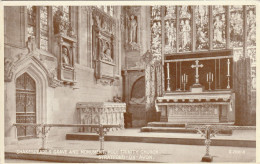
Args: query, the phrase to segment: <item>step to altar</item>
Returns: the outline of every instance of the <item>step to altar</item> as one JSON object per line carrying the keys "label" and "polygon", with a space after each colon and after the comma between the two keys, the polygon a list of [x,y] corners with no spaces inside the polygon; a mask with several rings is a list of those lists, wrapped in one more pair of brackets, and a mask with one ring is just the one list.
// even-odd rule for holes
{"label": "step to altar", "polygon": [[[150,127],[184,127],[187,125],[184,123],[179,123],[163,122],[149,122],[147,126]],[[223,125],[230,126],[234,125],[234,122],[230,122],[216,123],[209,123],[201,122],[203,123],[196,122],[198,123],[190,123],[188,124],[197,125]]]}
{"label": "step to altar", "polygon": [[[156,132],[160,133],[158,132],[165,133],[198,133],[198,131],[193,129],[188,129],[184,127],[183,128],[181,127],[142,127],[141,130],[141,132]],[[226,135],[232,135],[232,130],[223,130],[219,131],[219,134]]]}
{"label": "step to altar", "polygon": [[[182,123],[178,123],[160,122],[150,122],[146,127],[142,127],[141,130],[141,132],[148,132],[173,133],[198,133],[197,130],[193,129],[190,129],[186,128],[186,124]],[[216,125],[231,126],[235,124],[233,123],[192,123],[192,125]],[[219,131],[219,134],[228,135],[232,135],[232,130],[223,130]]]}
{"label": "step to altar", "polygon": [[[200,134],[192,133],[170,133],[140,132],[140,129],[124,129],[124,130],[108,132],[108,134],[104,137],[105,141],[125,142],[152,143],[169,144],[192,145],[205,145],[205,140]],[[244,131],[234,130],[232,135],[217,135],[214,138],[213,136],[211,146],[224,146],[245,147],[256,147],[256,134],[255,130],[248,130]],[[66,135],[66,140],[76,140],[95,141],[99,141],[98,135],[94,133],[70,133]]]}

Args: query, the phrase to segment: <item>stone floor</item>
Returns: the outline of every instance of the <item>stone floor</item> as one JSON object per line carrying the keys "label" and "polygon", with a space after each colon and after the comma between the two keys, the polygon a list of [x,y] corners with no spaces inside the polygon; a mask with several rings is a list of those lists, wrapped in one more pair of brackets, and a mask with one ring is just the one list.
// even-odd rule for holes
{"label": "stone floor", "polygon": [[[56,140],[50,137],[48,138],[47,147],[50,150],[43,153],[48,155],[74,157],[80,157],[96,159],[96,162],[100,162],[101,158],[104,162],[108,162],[112,159],[119,159],[119,162],[124,162],[124,160],[129,160],[134,162],[139,161],[162,162],[199,162],[205,153],[205,146],[188,145],[168,144],[127,142],[119,142],[105,141],[105,150],[108,150],[108,155],[98,156],[97,157],[96,152],[99,148],[99,142],[97,141],[60,140]],[[255,162],[256,156],[256,148],[235,147],[221,146],[210,146],[210,154],[214,157],[213,162]],[[20,154],[27,153],[37,155],[38,150],[41,146],[41,139],[31,139],[29,140],[21,140],[15,145],[9,145],[5,147],[5,152],[22,153]],[[135,135],[163,136],[172,135],[179,135],[180,138],[183,135],[191,137],[201,137],[196,134],[177,134],[161,133],[157,134],[149,133],[140,133],[135,129],[126,129],[124,133],[117,131],[108,133],[110,134]],[[241,131],[235,133],[231,136],[216,136],[224,139],[224,137],[242,139],[255,139],[255,132],[247,133]],[[6,162],[24,163],[18,160],[8,159],[7,158]],[[48,157],[45,158],[48,162]]]}

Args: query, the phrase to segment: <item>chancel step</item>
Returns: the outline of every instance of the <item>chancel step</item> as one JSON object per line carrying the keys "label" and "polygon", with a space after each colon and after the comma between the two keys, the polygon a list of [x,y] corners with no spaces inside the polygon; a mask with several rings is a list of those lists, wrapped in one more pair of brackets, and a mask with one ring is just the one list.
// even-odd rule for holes
{"label": "chancel step", "polygon": [[[178,123],[162,122],[149,122],[147,126],[150,127],[184,127],[187,125],[184,123]],[[188,124],[199,125],[224,125],[231,126],[235,124],[233,122],[227,123],[228,122],[222,123],[202,123],[204,122],[200,123],[198,122],[196,123],[190,123]]]}
{"label": "chancel step", "polygon": [[[170,133],[198,133],[197,130],[193,129],[188,129],[184,127],[142,127],[141,130],[141,132],[155,132]],[[222,130],[218,133],[221,134],[232,135],[232,130]]]}

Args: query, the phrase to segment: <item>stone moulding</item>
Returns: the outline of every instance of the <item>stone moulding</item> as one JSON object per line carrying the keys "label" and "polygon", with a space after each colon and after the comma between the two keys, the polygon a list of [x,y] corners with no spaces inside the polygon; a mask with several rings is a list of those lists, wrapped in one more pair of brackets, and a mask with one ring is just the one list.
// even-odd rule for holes
{"label": "stone moulding", "polygon": [[[35,50],[25,54],[21,54],[17,55],[20,57],[14,59],[9,57],[5,57],[4,60],[5,67],[4,72],[5,70],[4,81],[7,82],[11,82],[13,79],[13,73],[19,66],[24,64],[26,61],[30,60],[46,73],[46,75],[48,78],[48,82],[49,86],[54,88],[60,86],[61,86],[61,82],[57,79],[57,72],[56,66],[57,68],[57,62],[55,57],[50,55],[46,56],[46,54],[41,53],[41,51],[37,49],[35,49]],[[43,60],[44,57],[50,58],[53,60],[51,61]]]}

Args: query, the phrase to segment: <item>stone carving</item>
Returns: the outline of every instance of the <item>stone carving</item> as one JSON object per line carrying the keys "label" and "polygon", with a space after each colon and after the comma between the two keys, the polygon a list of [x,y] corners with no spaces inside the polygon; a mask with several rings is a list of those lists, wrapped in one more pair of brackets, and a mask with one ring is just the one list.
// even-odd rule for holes
{"label": "stone carving", "polygon": [[[89,124],[100,124],[113,125],[118,124],[122,125],[122,129],[124,126],[124,117],[123,115],[125,111],[126,113],[126,104],[117,102],[116,103],[112,102],[95,102],[97,103],[91,102],[84,102],[82,103],[77,103],[77,108],[79,115],[80,124],[84,124],[88,123]],[[85,133],[86,131],[91,132],[95,132],[89,129],[85,129]],[[116,128],[112,129],[116,131]]]}
{"label": "stone carving", "polygon": [[14,64],[12,59],[10,58],[6,58],[5,56],[4,61],[4,79],[6,82],[10,82],[12,79],[13,74],[13,70]]}
{"label": "stone carving", "polygon": [[72,26],[71,22],[69,22],[68,29],[67,30],[67,34],[68,36],[73,38],[77,38],[77,35],[76,35]]}
{"label": "stone carving", "polygon": [[137,21],[134,15],[131,15],[130,20],[130,31],[129,29],[130,33],[130,37],[128,38],[130,38],[129,42],[131,43],[132,42],[137,42]]}
{"label": "stone carving", "polygon": [[109,62],[113,62],[113,60],[111,56],[111,51],[110,46],[108,42],[106,42],[106,43],[103,47],[103,52],[101,54],[101,60],[108,61]]}
{"label": "stone carving", "polygon": [[29,37],[28,38],[27,46],[28,50],[29,53],[35,51],[36,50],[35,37],[34,36],[31,36]]}
{"label": "stone carving", "polygon": [[55,13],[53,17],[54,35],[55,34],[59,34],[64,32],[64,26],[63,17],[63,13],[59,8]]}

